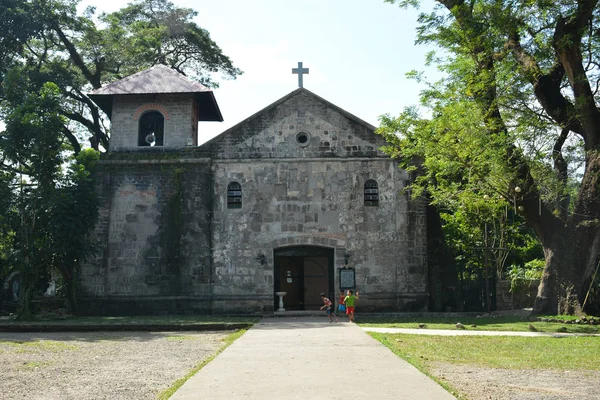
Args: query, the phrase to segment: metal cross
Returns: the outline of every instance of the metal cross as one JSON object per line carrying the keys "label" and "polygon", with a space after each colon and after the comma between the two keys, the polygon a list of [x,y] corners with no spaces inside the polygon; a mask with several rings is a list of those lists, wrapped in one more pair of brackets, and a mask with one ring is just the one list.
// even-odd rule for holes
{"label": "metal cross", "polygon": [[309,74],[309,68],[303,68],[302,66],[302,62],[298,62],[298,68],[293,68],[292,71],[293,74],[298,74],[298,84],[299,88],[303,88],[303,74]]}

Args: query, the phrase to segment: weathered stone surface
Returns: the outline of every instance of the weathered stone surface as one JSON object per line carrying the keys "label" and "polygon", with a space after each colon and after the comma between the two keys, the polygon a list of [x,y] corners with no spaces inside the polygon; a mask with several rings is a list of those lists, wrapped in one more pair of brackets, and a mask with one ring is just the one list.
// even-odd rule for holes
{"label": "weathered stone surface", "polygon": [[[96,258],[82,265],[80,277],[83,302],[89,311],[100,313],[167,312],[262,313],[274,311],[274,250],[281,247],[310,245],[334,249],[335,268],[343,266],[347,253],[356,272],[356,285],[361,294],[359,306],[362,311],[425,310],[428,302],[427,239],[425,205],[423,200],[411,200],[403,190],[409,181],[409,175],[377,149],[384,144],[369,125],[304,89],[299,89],[199,148],[160,149],[147,147],[139,150],[119,151],[135,143],[137,128],[131,117],[137,108],[149,102],[147,98],[116,99],[113,109],[113,132],[111,152],[104,157],[99,175],[100,218],[95,231],[101,250]],[[191,121],[192,105],[172,104],[160,96],[154,100],[169,110],[171,120]],[[227,209],[227,186],[232,182],[240,183],[242,190],[242,208]],[[364,205],[364,185],[369,178],[378,181],[379,206]],[[175,128],[165,123],[165,144]],[[306,135],[307,143],[301,143],[298,134]]]}
{"label": "weathered stone surface", "polygon": [[111,132],[110,151],[117,151],[127,149],[134,149],[138,147],[138,130],[139,118],[146,110],[155,110],[161,112],[165,118],[164,125],[165,134],[164,139],[164,146],[170,148],[178,148],[185,147],[188,138],[192,138],[193,143],[197,143],[197,121],[194,117],[194,99],[192,94],[159,94],[155,95],[138,96],[126,95],[115,96],[111,121]]}

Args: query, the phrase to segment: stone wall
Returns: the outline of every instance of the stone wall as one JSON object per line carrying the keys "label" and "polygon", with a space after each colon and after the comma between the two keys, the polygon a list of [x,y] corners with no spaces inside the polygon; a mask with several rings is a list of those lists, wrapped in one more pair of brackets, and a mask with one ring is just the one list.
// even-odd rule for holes
{"label": "stone wall", "polygon": [[177,95],[157,94],[158,95],[134,96],[121,95],[114,97],[111,121],[111,133],[110,150],[115,151],[138,148],[138,125],[140,116],[146,111],[153,110],[159,111],[165,117],[164,126],[164,142],[163,147],[172,148],[178,148],[185,147],[188,138],[192,138],[195,144],[197,135],[197,123],[194,117],[194,100],[192,94],[181,94]]}
{"label": "stone wall", "polygon": [[[408,178],[407,174],[398,168],[396,162],[388,159],[325,159],[320,161],[295,159],[241,161],[232,160],[213,163],[214,184],[213,241],[215,278],[214,295],[221,296],[224,300],[242,295],[254,300],[259,311],[269,310],[273,303],[273,253],[275,248],[288,245],[314,245],[335,248],[336,267],[343,265],[343,258],[347,251],[351,256],[350,265],[356,268],[357,290],[362,293],[361,309],[370,310],[425,309],[427,302],[427,263],[425,221],[424,209],[418,204],[408,201],[402,190]],[[375,179],[379,183],[380,203],[378,207],[364,206],[363,187],[366,179]],[[242,209],[227,209],[227,186],[232,180],[242,184]],[[236,303],[222,304],[223,311],[235,311]],[[256,262],[257,254],[266,254],[267,262],[263,265]]]}
{"label": "stone wall", "polygon": [[[206,143],[205,146],[210,147],[212,156],[219,159],[294,158],[337,157],[386,157],[378,148],[386,144],[381,137],[373,133],[375,128],[307,91],[302,89],[294,92],[260,112]],[[305,143],[298,143],[298,135],[302,133],[306,133],[309,140]]]}
{"label": "stone wall", "polygon": [[[103,156],[99,177],[100,219],[95,229],[101,252],[82,266],[80,277],[83,311],[95,313],[257,313],[272,312],[274,303],[274,250],[286,246],[314,245],[334,249],[335,268],[342,267],[346,253],[350,255],[350,266],[355,267],[357,289],[361,294],[360,308],[364,311],[426,310],[428,301],[427,236],[425,205],[422,200],[411,200],[403,190],[410,177],[379,149],[386,143],[372,132],[375,128],[304,89],[299,89],[198,148],[183,148],[192,126],[192,100],[167,96],[115,97],[111,152]],[[137,148],[137,117],[153,106],[165,114],[165,147]],[[378,181],[379,207],[364,206],[364,184],[369,178]],[[242,185],[242,208],[227,209],[227,185],[234,181]],[[337,272],[333,287],[339,288]]]}
{"label": "stone wall", "polygon": [[[209,308],[211,271],[210,220],[210,161],[205,159],[152,159],[140,160],[124,158],[102,161],[99,175],[100,217],[95,233],[101,249],[97,256],[82,266],[80,276],[81,294],[88,309],[100,308],[111,309],[111,301],[117,307],[140,309],[156,307],[170,312],[184,303],[193,310],[206,312]],[[167,305],[158,306],[158,299],[166,300]],[[101,299],[109,305],[102,305],[95,299]],[[154,299],[147,306],[143,306],[149,299]],[[191,306],[189,296],[195,297]]]}

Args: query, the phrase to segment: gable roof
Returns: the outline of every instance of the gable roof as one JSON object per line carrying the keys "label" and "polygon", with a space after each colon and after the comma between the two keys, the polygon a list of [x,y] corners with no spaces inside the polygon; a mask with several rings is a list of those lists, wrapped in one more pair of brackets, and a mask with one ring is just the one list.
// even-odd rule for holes
{"label": "gable roof", "polygon": [[336,105],[313,93],[305,88],[298,88],[290,93],[257,112],[252,115],[201,145],[201,147],[207,145],[236,130],[240,127],[248,123],[282,104],[298,94],[304,93],[309,95],[324,103],[331,108],[353,121],[363,126],[369,130],[374,132],[377,128],[365,121],[348,112]]}
{"label": "gable roof", "polygon": [[159,64],[152,67],[106,85],[91,92],[88,95],[98,106],[110,116],[112,111],[112,100],[115,95],[173,94],[194,94],[199,102],[200,120],[209,121],[224,121],[213,94],[212,90],[201,84],[193,81],[177,71],[165,65]]}

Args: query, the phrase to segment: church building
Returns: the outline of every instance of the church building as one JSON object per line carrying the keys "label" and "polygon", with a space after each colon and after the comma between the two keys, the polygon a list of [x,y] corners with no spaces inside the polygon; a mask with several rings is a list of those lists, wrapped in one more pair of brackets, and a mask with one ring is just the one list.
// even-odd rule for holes
{"label": "church building", "polygon": [[198,146],[198,133],[205,121],[223,121],[213,91],[167,67],[158,65],[93,91],[89,97],[108,114],[112,124],[110,147],[100,160],[98,173],[99,217],[94,234],[101,251],[82,265],[79,273],[80,305],[90,314],[196,313],[201,314],[269,314],[279,310],[278,292],[284,292],[283,301],[285,310],[317,310],[322,304],[320,292],[336,299],[341,288],[359,291],[358,311],[425,311],[429,304],[427,250],[426,208],[423,200],[412,200],[405,190],[411,176],[379,149],[386,144],[374,131],[375,127],[302,87],[295,90],[207,142]]}

